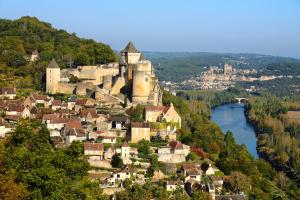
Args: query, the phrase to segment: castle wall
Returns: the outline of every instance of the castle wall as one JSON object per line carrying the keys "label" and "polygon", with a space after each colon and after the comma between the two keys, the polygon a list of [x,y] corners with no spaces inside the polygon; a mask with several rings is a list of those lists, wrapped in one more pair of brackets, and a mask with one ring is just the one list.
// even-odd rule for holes
{"label": "castle wall", "polygon": [[184,162],[186,161],[185,156],[184,154],[173,154],[165,153],[163,154],[158,154],[158,160],[159,162],[172,163],[179,163]]}
{"label": "castle wall", "polygon": [[125,80],[124,78],[120,77],[118,77],[118,78],[111,89],[111,94],[114,95],[119,94],[121,89],[126,85]]}
{"label": "castle wall", "polygon": [[112,87],[112,76],[108,75],[107,75],[103,77],[103,88],[107,90],[110,90]]}
{"label": "castle wall", "polygon": [[106,76],[114,76],[118,75],[119,71],[118,67],[112,68],[103,68],[96,66],[80,66],[76,69],[67,69],[67,73],[71,74],[79,78],[79,79],[83,79],[82,82],[87,83],[91,83],[95,85],[98,85],[103,83],[103,77]]}
{"label": "castle wall", "polygon": [[58,84],[59,86],[59,90],[56,92],[60,93],[69,94],[73,94],[75,90],[76,86],[76,84],[66,83],[60,83]]}

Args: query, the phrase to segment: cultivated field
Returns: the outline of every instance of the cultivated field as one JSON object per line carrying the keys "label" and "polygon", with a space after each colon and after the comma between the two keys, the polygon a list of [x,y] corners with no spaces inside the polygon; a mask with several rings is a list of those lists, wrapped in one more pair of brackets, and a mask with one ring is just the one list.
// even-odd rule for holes
{"label": "cultivated field", "polygon": [[295,122],[300,124],[300,111],[288,111],[288,115],[289,119],[293,122]]}

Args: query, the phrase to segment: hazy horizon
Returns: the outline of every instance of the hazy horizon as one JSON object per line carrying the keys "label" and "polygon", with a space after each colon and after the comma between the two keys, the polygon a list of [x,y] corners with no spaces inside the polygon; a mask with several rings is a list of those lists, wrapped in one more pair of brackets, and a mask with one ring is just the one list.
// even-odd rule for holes
{"label": "hazy horizon", "polygon": [[194,1],[184,2],[177,0],[142,2],[134,0],[101,2],[91,1],[73,1],[67,0],[62,2],[57,0],[40,2],[32,0],[25,1],[17,0],[6,1],[0,0],[0,18],[11,19],[16,19],[22,16],[36,16],[39,20],[51,23],[54,28],[63,29],[80,37],[87,38],[106,43],[116,50],[122,49],[129,40],[133,41],[137,48],[142,51],[163,52],[197,52],[220,53],[235,53],[258,54],[295,58],[300,59],[300,11],[300,1],[290,0],[280,2],[268,0],[264,1],[254,0],[243,1],[231,0],[225,2],[214,0],[207,2]]}

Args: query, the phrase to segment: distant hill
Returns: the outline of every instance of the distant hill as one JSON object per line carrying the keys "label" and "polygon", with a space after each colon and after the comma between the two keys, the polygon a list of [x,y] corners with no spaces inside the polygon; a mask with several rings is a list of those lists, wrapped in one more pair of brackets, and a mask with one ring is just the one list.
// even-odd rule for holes
{"label": "distant hill", "polygon": [[[8,80],[1,82],[0,86],[4,84],[13,84],[19,87],[27,87],[27,85],[33,85],[31,86],[41,88],[41,78],[49,61],[53,58],[55,58],[61,68],[80,65],[99,64],[115,61],[117,58],[116,54],[108,45],[89,39],[84,39],[77,37],[75,33],[69,33],[64,30],[60,30],[53,27],[48,23],[40,21],[36,18],[26,16],[16,20],[0,19],[0,72],[3,80],[5,74],[9,74],[10,78],[15,77],[11,82]],[[29,58],[34,51],[37,51],[39,55],[37,61],[33,63],[29,63]],[[17,83],[13,80],[18,80],[21,79],[26,82]]]}
{"label": "distant hill", "polygon": [[272,66],[274,65],[274,69],[278,70],[278,65],[279,65],[286,69],[286,65],[298,68],[300,61],[299,59],[265,55],[253,54],[243,54],[221,53],[192,52],[144,52],[145,56],[152,61],[155,67],[156,72],[159,79],[162,80],[178,82],[185,80],[200,73],[208,67],[211,66],[217,66],[222,67],[226,63],[230,64],[237,68],[250,68],[259,69],[268,68],[268,71],[272,70]]}

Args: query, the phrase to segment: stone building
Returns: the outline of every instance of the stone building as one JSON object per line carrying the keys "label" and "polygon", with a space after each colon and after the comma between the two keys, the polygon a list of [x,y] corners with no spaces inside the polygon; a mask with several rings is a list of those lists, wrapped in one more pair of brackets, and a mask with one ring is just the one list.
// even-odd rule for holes
{"label": "stone building", "polygon": [[131,125],[131,143],[137,143],[142,140],[150,141],[150,128],[148,124],[147,123],[139,122],[132,122]]}
{"label": "stone building", "polygon": [[121,52],[121,63],[110,63],[94,66],[77,66],[77,68],[65,69],[60,69],[54,58],[49,64],[46,70],[46,92],[53,94],[57,93],[74,94],[93,97],[100,102],[107,102],[122,103],[126,97],[134,104],[139,104],[161,105],[162,97],[162,93],[159,87],[157,78],[154,73],[153,67],[150,61],[144,58],[143,54],[135,48],[132,42],[129,42],[125,48]]}

